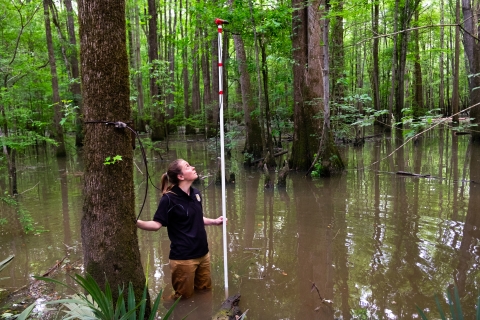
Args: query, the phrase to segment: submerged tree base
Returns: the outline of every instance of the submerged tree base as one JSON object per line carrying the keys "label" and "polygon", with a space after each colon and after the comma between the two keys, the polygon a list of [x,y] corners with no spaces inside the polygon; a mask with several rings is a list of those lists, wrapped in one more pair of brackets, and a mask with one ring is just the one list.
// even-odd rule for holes
{"label": "submerged tree base", "polygon": [[326,137],[323,143],[320,145],[318,153],[314,162],[309,170],[308,169],[307,175],[310,174],[313,176],[328,177],[332,175],[341,173],[345,169],[345,165],[343,161],[336,145],[335,145],[331,131],[326,132]]}

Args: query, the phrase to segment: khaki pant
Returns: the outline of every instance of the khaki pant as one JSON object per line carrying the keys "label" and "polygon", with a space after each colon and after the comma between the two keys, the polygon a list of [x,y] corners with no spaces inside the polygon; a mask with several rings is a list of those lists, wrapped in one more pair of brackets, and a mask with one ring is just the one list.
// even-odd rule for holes
{"label": "khaki pant", "polygon": [[211,289],[212,285],[211,282],[210,259],[210,254],[208,253],[204,256],[196,259],[184,260],[170,260],[170,264],[172,283],[173,288],[175,291],[174,299],[182,296],[183,299],[191,297],[193,294],[194,290],[198,290]]}

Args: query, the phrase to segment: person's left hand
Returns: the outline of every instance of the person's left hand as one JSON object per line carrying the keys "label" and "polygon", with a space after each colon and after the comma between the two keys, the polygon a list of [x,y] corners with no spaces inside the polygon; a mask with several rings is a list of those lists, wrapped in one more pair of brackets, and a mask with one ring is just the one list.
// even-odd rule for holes
{"label": "person's left hand", "polygon": [[[223,221],[223,216],[221,216],[216,219],[215,220],[215,224],[218,225],[222,225],[224,220]],[[225,220],[228,221],[228,219]]]}

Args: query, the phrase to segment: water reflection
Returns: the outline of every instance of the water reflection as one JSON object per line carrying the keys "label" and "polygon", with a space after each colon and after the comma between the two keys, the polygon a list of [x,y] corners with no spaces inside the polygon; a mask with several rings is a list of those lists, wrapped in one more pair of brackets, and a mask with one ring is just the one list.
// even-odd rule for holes
{"label": "water reflection", "polygon": [[[454,283],[459,289],[466,318],[472,318],[479,285],[478,268],[480,250],[479,185],[468,180],[480,181],[480,148],[468,145],[468,137],[452,135],[449,131],[441,129],[418,141],[401,147],[405,141],[399,133],[390,138],[376,138],[360,148],[341,147],[349,169],[339,177],[324,179],[311,179],[293,172],[287,177],[287,187],[264,190],[261,172],[255,168],[243,168],[239,150],[227,162],[227,170],[236,174],[236,183],[227,185],[229,294],[241,293],[240,306],[251,319],[348,319],[365,313],[376,319],[397,319],[412,318],[417,315],[416,305],[427,311],[429,316],[438,317],[433,294],[440,293],[444,302],[446,288]],[[33,274],[41,274],[66,255],[71,262],[81,259],[80,236],[80,221],[82,213],[82,188],[80,156],[73,156],[64,161],[32,151],[19,163],[19,174],[20,208],[30,213],[38,228],[48,232],[24,234],[17,210],[0,203],[1,217],[8,218],[8,224],[0,226],[0,250],[4,255],[15,254],[14,263],[1,273],[0,287],[12,290],[25,285]],[[149,172],[157,185],[170,160],[181,157],[189,160],[206,179],[195,186],[203,193],[205,215],[215,218],[221,214],[221,189],[214,183],[218,154],[203,141],[170,141],[168,153],[148,152]],[[178,318],[193,310],[188,319],[207,318],[218,309],[225,297],[223,267],[222,228],[207,227],[211,253],[214,288],[210,294],[198,295],[180,305],[174,317]],[[149,287],[153,298],[162,290],[171,290],[168,262],[169,242],[165,229],[155,233],[138,232],[143,265],[149,273]],[[137,197],[136,216],[142,205],[146,184],[142,162],[139,156],[134,170]],[[144,220],[154,214],[160,196],[159,191],[150,186],[142,214]],[[397,175],[397,170],[429,176]],[[334,301],[332,305],[322,303],[320,297]],[[7,178],[2,177],[0,186],[8,187]]]}

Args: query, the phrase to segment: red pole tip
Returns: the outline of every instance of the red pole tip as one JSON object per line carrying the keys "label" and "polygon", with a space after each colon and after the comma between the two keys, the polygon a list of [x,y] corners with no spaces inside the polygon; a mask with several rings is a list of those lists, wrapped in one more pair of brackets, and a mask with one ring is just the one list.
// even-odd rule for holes
{"label": "red pole tip", "polygon": [[228,24],[230,23],[226,20],[221,19],[217,18],[216,18],[214,22],[218,25]]}

